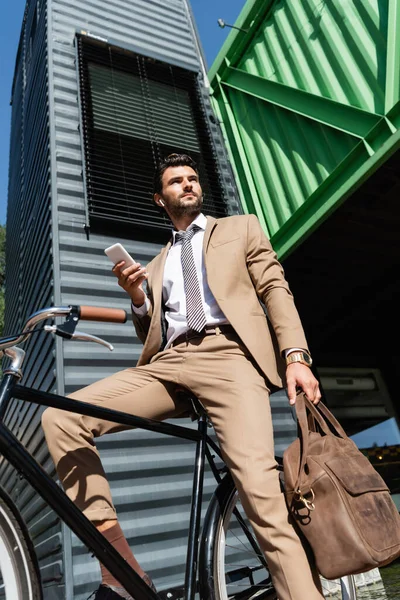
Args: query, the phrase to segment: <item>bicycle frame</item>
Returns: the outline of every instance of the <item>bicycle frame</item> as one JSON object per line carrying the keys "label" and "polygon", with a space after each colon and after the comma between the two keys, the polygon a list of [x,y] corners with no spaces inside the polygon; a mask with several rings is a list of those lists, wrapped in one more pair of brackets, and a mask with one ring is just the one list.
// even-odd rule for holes
{"label": "bicycle frame", "polygon": [[76,535],[136,600],[156,600],[160,598],[128,564],[85,515],[76,506],[30,454],[2,421],[11,398],[30,402],[120,423],[129,427],[140,428],[188,440],[196,443],[196,453],[193,480],[185,580],[185,600],[194,600],[196,589],[197,560],[204,473],[206,456],[217,482],[221,479],[209,447],[221,458],[220,449],[207,434],[207,420],[205,415],[199,415],[197,431],[186,427],[139,417],[53,394],[39,391],[18,384],[19,376],[15,373],[9,373],[4,375],[0,385],[0,452],[9,462],[32,486],[70,528]]}

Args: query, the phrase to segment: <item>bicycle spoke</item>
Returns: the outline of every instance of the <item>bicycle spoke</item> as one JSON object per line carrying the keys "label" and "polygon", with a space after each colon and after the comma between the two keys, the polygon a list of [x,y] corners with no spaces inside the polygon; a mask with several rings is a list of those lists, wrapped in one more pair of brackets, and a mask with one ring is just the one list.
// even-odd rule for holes
{"label": "bicycle spoke", "polygon": [[252,556],[258,558],[263,557],[261,553],[257,554],[252,550],[246,547],[244,543],[238,538],[237,537],[239,544],[240,542],[240,546],[236,546],[231,543],[226,543],[226,548],[230,548],[230,549],[239,551],[243,551]]}
{"label": "bicycle spoke", "polygon": [[[260,557],[260,561],[266,568],[267,566],[265,558],[262,553],[260,553],[258,544],[256,541],[252,532],[245,522],[245,519],[240,512],[238,508],[236,503],[233,513],[242,530],[254,552],[254,553]],[[237,501],[238,496],[237,494],[236,499]]]}

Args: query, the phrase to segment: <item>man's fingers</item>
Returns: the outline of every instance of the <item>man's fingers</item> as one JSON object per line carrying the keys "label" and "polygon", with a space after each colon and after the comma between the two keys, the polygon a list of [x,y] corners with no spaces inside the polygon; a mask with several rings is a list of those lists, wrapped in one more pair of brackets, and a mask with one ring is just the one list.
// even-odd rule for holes
{"label": "man's fingers", "polygon": [[296,395],[297,387],[301,389],[309,400],[317,405],[321,398],[321,394],[318,381],[308,367],[299,363],[292,363],[287,368],[287,375],[286,379],[287,383],[287,391],[290,404],[294,405],[296,401]]}
{"label": "man's fingers", "polygon": [[121,274],[125,277],[128,278],[129,276],[142,269],[142,267],[140,263],[136,263],[132,265],[121,270]]}
{"label": "man's fingers", "polygon": [[320,402],[322,395],[319,388],[319,384],[318,386],[317,384],[314,396],[313,404],[317,404]]}
{"label": "man's fingers", "polygon": [[117,277],[120,277],[121,275],[121,270],[123,267],[125,263],[125,261],[120,261],[113,266],[112,271]]}
{"label": "man's fingers", "polygon": [[147,279],[148,275],[147,272],[146,274],[140,275],[134,278],[129,277],[125,284],[125,288],[128,289],[139,287],[140,287],[141,282],[142,283]]}
{"label": "man's fingers", "polygon": [[304,386],[303,389],[304,392],[307,397],[312,403],[316,405],[321,399],[321,395],[318,383],[316,385],[310,386]]}
{"label": "man's fingers", "polygon": [[123,276],[126,278],[133,273],[141,269],[141,264],[139,263],[134,263],[134,264],[129,266],[129,267],[124,268],[125,262],[126,261],[120,261],[113,266],[112,271],[119,276]]}
{"label": "man's fingers", "polygon": [[118,264],[114,266],[113,271],[117,276],[119,280],[119,284],[122,286],[130,285],[137,282],[139,278],[145,277],[146,279],[147,275],[146,268],[142,266],[138,263],[124,269],[119,262]]}
{"label": "man's fingers", "polygon": [[287,384],[287,391],[290,405],[294,405],[296,401],[296,385],[295,381],[289,381],[288,379]]}
{"label": "man's fingers", "polygon": [[137,271],[128,275],[126,278],[127,280],[130,284],[135,283],[137,283],[138,279],[142,278],[142,279],[146,277],[147,273],[145,268],[142,268]]}

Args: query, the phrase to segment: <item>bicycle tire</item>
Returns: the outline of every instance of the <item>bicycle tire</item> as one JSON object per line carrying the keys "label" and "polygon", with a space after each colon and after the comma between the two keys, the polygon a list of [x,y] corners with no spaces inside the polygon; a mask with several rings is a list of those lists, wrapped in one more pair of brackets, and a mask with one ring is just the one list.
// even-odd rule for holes
{"label": "bicycle tire", "polygon": [[[200,555],[200,581],[201,597],[206,600],[278,600],[263,556],[259,548],[238,498],[237,490],[231,477],[227,475],[218,487],[210,503],[203,531]],[[331,600],[357,600],[357,590],[353,575],[330,583],[321,577],[325,598]],[[237,512],[244,522],[248,532],[244,533],[243,526],[237,521]],[[258,555],[253,548],[258,548]]]}
{"label": "bicycle tire", "polygon": [[43,600],[39,569],[34,547],[25,524],[17,508],[12,500],[4,490],[0,489],[0,600]]}

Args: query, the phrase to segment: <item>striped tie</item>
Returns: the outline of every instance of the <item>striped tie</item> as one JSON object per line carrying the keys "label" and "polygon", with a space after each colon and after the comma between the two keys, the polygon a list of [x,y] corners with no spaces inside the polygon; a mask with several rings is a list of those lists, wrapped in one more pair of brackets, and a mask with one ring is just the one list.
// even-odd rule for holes
{"label": "striped tie", "polygon": [[186,310],[187,324],[189,328],[199,332],[203,330],[206,325],[206,318],[202,302],[199,283],[196,270],[191,241],[196,231],[201,229],[195,225],[189,231],[181,231],[176,234],[175,241],[182,241],[181,260],[186,300]]}

